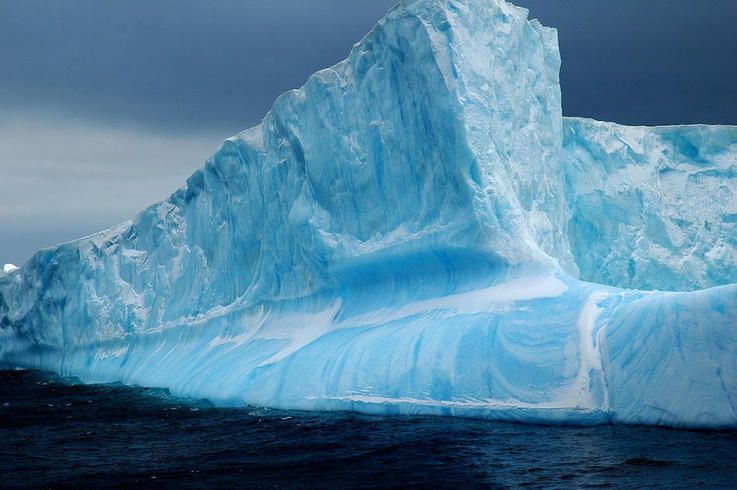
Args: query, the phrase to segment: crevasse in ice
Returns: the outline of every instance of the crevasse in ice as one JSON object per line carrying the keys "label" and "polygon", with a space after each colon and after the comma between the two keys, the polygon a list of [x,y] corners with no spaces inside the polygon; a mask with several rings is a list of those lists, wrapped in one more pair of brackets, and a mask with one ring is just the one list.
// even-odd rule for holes
{"label": "crevasse in ice", "polygon": [[41,251],[18,270],[0,273],[0,364],[47,369],[90,382],[121,382],[168,388],[176,394],[209,399],[223,405],[251,404],[290,409],[452,415],[551,423],[636,423],[712,427],[737,427],[737,212],[736,203],[737,128],[725,127],[634,128],[561,116],[557,32],[527,19],[527,11],[498,0],[402,0],[339,64],[314,74],[302,88],[281,95],[261,124],[225,141],[217,153],[170,198],[143,211],[135,220],[86,238]]}

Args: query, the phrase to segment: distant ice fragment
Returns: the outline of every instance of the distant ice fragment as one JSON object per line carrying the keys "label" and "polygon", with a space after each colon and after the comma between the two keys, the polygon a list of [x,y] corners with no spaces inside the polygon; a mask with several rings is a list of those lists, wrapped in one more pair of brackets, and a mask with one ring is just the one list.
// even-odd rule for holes
{"label": "distant ice fragment", "polygon": [[8,264],[4,264],[3,268],[3,272],[7,274],[12,272],[18,269],[18,267],[10,263],[6,263]]}

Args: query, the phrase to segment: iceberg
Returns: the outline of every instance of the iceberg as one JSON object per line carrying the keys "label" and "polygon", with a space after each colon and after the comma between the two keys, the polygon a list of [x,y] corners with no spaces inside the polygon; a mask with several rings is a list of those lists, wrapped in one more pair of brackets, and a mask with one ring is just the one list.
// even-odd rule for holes
{"label": "iceberg", "polygon": [[221,406],[255,405],[297,410],[348,410],[379,414],[428,414],[554,424],[634,423],[689,427],[737,427],[737,179],[737,128],[701,126],[638,128],[562,116],[557,33],[503,0],[401,0],[352,51],[346,60],[311,76],[303,87],[280,96],[261,124],[231,138],[173,195],[120,226],[39,252],[19,269],[0,276],[0,365],[49,370],[87,382],[116,382],[166,388],[178,395],[208,399]]}

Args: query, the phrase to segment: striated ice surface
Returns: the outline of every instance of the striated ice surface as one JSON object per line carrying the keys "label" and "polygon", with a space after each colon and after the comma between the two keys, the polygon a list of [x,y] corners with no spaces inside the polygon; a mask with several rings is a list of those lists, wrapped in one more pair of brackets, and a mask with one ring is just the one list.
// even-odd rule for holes
{"label": "striated ice surface", "polygon": [[216,154],[167,200],[148,208],[132,221],[92,236],[39,252],[19,269],[0,275],[0,364],[51,370],[89,382],[120,382],[168,388],[178,395],[207,398],[220,405],[254,404],[279,408],[468,416],[547,423],[638,423],[696,427],[737,427],[737,290],[734,265],[737,236],[734,202],[737,130],[727,127],[634,128],[562,117],[558,76],[560,64],[556,32],[527,19],[527,11],[498,0],[403,0],[355,47],[345,61],[313,75],[302,88],[281,95],[261,124],[225,141]]}

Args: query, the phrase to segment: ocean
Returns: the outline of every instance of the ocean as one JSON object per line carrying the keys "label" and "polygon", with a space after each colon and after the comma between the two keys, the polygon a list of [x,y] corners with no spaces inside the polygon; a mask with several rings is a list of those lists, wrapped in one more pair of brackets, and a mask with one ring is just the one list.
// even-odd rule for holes
{"label": "ocean", "polygon": [[128,487],[195,488],[232,487],[261,488],[371,488],[394,487],[417,488],[737,488],[737,432],[671,430],[666,428],[614,426],[592,427],[551,427],[438,417],[378,417],[347,413],[308,413],[271,410],[249,407],[224,409],[212,407],[207,402],[179,399],[162,390],[112,385],[84,385],[37,371],[0,371],[0,488]]}

